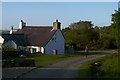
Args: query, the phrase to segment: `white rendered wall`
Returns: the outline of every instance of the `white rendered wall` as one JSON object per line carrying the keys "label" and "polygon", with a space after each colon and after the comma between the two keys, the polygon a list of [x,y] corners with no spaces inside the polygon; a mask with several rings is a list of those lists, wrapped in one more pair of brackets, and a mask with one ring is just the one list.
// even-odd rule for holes
{"label": "white rendered wall", "polygon": [[4,41],[4,40],[0,35],[0,52],[3,52],[1,51],[2,49],[2,45]]}
{"label": "white rendered wall", "polygon": [[3,43],[4,41],[4,40],[0,35],[0,43]]}
{"label": "white rendered wall", "polygon": [[44,54],[45,49],[42,47],[41,48],[41,53]]}
{"label": "white rendered wall", "polygon": [[57,30],[55,34],[52,38],[56,37],[56,43],[55,41],[51,39],[44,48],[45,48],[45,54],[53,54],[53,50],[57,50],[57,54],[64,54],[64,38],[60,30]]}
{"label": "white rendered wall", "polygon": [[[36,52],[40,52],[40,47],[36,46],[27,46],[27,51],[29,48],[34,49],[32,48],[36,49]],[[34,53],[32,51],[29,52]]]}

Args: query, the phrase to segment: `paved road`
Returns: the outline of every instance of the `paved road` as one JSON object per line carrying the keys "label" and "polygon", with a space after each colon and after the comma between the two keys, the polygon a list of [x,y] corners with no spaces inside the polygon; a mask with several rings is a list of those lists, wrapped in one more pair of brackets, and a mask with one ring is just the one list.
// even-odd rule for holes
{"label": "paved road", "polygon": [[[109,53],[113,54],[111,53],[117,53],[119,51],[117,50],[105,50],[107,51],[101,50],[96,51],[92,50],[94,51],[90,50],[89,52],[98,52],[102,53],[100,52],[105,53],[111,54]],[[77,51],[80,52],[86,52],[83,50],[81,51]]]}
{"label": "paved road", "polygon": [[106,55],[91,55],[86,58],[87,57],[79,57],[71,59],[70,59],[56,63],[48,66],[43,66],[45,67],[35,69],[30,72],[25,74],[18,78],[24,79],[22,78],[29,78],[30,80],[30,78],[34,80],[35,78],[39,79],[40,78],[77,78],[78,77],[77,73],[78,75],[78,71],[81,65],[86,62],[97,58],[105,56]]}
{"label": "paved road", "polygon": [[35,69],[35,67],[13,67],[9,68],[3,68],[1,72],[2,72],[2,78],[4,79],[9,78],[7,79],[12,78],[16,78],[24,73],[26,73],[32,70],[33,69]]}

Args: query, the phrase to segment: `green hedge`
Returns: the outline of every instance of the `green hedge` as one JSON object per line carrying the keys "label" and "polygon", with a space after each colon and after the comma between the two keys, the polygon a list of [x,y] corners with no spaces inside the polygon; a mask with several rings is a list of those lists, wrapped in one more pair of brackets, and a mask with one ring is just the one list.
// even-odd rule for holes
{"label": "green hedge", "polygon": [[6,59],[19,57],[22,53],[23,55],[23,51],[19,49],[15,49],[10,47],[3,47],[2,50],[2,59]]}

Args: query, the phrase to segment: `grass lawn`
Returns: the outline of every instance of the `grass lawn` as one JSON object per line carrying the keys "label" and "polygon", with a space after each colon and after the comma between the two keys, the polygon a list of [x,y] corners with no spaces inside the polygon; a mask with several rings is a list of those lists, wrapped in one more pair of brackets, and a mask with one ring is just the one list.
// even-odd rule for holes
{"label": "grass lawn", "polygon": [[76,57],[80,57],[82,55],[72,55],[74,54],[68,55],[56,55],[42,54],[38,53],[36,54],[31,54],[27,57],[25,58],[27,59],[31,59],[35,60],[36,67],[37,66],[43,66],[47,65],[60,61],[70,58]]}
{"label": "grass lawn", "polygon": [[101,69],[102,69],[102,73],[100,77],[101,78],[120,78],[120,70],[119,66],[120,62],[120,55],[116,54],[112,55],[110,55],[97,59],[90,61],[86,63],[80,68],[79,73],[79,78],[96,78],[96,75],[91,74],[90,67],[91,63],[98,62],[99,60],[102,64]]}
{"label": "grass lawn", "polygon": [[[36,67],[37,66],[42,66],[47,65],[60,61],[71,58],[78,57],[85,56],[85,53],[76,52],[73,54],[59,55],[43,54],[38,53],[36,54],[31,54],[27,57],[25,58],[27,59],[31,59],[35,60]],[[89,53],[89,55],[92,55],[95,54],[93,55],[97,54],[95,55],[100,54],[102,53],[98,53],[94,52],[95,53]]]}
{"label": "grass lawn", "polygon": [[[7,60],[20,59],[30,59],[35,60],[35,65],[38,66],[43,66],[47,65],[60,61],[71,58],[85,56],[85,54],[86,53],[77,51],[73,54],[71,54],[59,55],[45,54],[38,53],[34,54],[30,54],[26,57],[11,57],[4,59]],[[89,52],[88,55],[97,55],[102,54],[104,53],[96,52]]]}

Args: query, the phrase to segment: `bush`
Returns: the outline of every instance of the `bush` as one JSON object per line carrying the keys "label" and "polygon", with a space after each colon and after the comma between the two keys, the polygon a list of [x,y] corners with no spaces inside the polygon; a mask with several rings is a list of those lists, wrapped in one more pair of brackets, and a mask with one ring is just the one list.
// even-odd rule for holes
{"label": "bush", "polygon": [[2,63],[2,67],[35,67],[35,61],[30,59],[15,59],[13,60],[3,60]]}
{"label": "bush", "polygon": [[96,61],[98,62],[94,62],[90,64],[90,70],[92,75],[93,73],[93,75],[98,77],[99,76],[100,76],[102,71],[101,67],[102,65],[101,61]]}
{"label": "bush", "polygon": [[12,57],[12,58],[20,56],[22,53],[23,55],[23,51],[19,49],[15,49],[10,47],[3,47],[2,52],[2,57],[3,59],[7,59]]}

